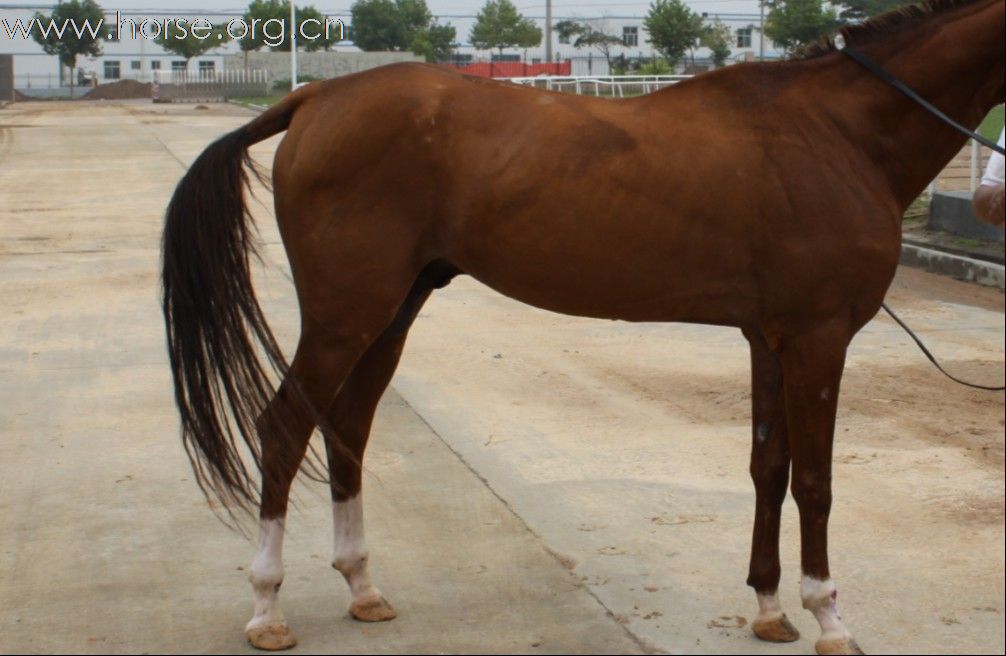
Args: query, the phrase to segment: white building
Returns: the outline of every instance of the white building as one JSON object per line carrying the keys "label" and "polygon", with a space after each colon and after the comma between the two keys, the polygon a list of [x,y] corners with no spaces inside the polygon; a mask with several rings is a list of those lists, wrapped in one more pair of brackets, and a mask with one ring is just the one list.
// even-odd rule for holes
{"label": "white building", "polygon": [[[200,19],[217,25],[240,17],[240,13],[186,11],[184,15],[145,12],[141,10],[122,10],[121,14],[110,13],[101,27],[103,52],[100,57],[78,59],[78,78],[95,78],[100,83],[124,79],[150,80],[154,71],[178,70],[186,67],[185,59],[165,51],[151,39],[138,34],[133,38],[133,26],[142,27],[144,21],[148,22],[147,34],[154,32],[153,24],[162,24],[165,19],[186,18],[190,23]],[[39,45],[18,31],[18,22],[27,27],[37,10],[49,14],[53,5],[29,2],[17,3],[0,1],[0,53],[14,53],[16,87],[57,87],[69,84],[69,72],[61,69],[56,58],[45,54]],[[648,42],[642,15],[560,15],[553,16],[553,24],[563,20],[577,20],[622,38],[622,43],[612,48],[611,55],[635,59],[659,56]],[[708,20],[719,19],[729,27],[733,36],[730,61],[781,57],[781,52],[774,44],[761,38],[761,16],[757,13],[709,13]],[[447,14],[436,17],[439,22],[454,25],[457,35],[457,62],[500,59],[498,51],[479,51],[468,42],[480,1],[469,14]],[[605,58],[599,51],[559,42],[557,34],[553,33],[553,60],[573,59],[572,74],[608,74]],[[190,72],[223,70],[225,55],[239,52],[238,43],[231,41],[187,63]],[[545,61],[545,43],[537,48],[504,50],[502,59],[535,62]],[[344,21],[351,39],[350,16],[346,13],[333,12],[329,18]],[[708,50],[697,47],[692,54],[698,64],[708,59]],[[349,39],[340,43],[334,50],[358,51]],[[544,15],[527,14],[544,30]],[[695,4],[696,11],[702,11],[703,4]]]}
{"label": "white building", "polygon": [[[649,42],[644,23],[645,15],[585,15],[578,16],[562,15],[553,17],[553,25],[563,20],[571,20],[586,24],[592,28],[621,39],[621,43],[612,47],[609,54],[614,58],[649,59],[660,56]],[[729,28],[732,36],[731,51],[728,63],[761,58],[777,59],[783,56],[782,50],[769,39],[761,39],[762,16],[757,13],[702,13],[700,3],[694,7],[709,21],[719,20]],[[569,42],[563,42],[553,33],[553,61],[573,60],[573,75],[608,73],[604,55],[599,49],[586,47],[576,48]],[[471,16],[444,16],[440,20],[451,24],[457,29],[459,60],[499,58],[498,52],[479,50],[470,45],[469,35],[476,18]],[[546,48],[543,43],[537,48],[504,50],[503,58],[532,62],[545,61]],[[698,47],[688,55],[698,64],[709,63],[709,49]],[[544,30],[544,16],[530,16]]]}
{"label": "white building", "polygon": [[[187,11],[184,16],[171,14],[153,14],[139,10],[123,10],[120,14],[108,13],[101,28],[102,55],[97,57],[80,57],[77,62],[77,79],[94,77],[100,83],[124,79],[150,80],[155,71],[186,70],[186,59],[166,51],[154,42],[152,36],[166,19],[184,18],[189,21],[204,20],[214,24],[223,23],[240,15],[191,11]],[[14,53],[16,87],[69,84],[69,71],[61,69],[56,57],[47,55],[33,39],[25,39],[23,29],[17,32],[18,20],[21,26],[27,26],[37,10],[47,15],[53,6],[38,4],[5,4],[0,1],[0,53]],[[223,55],[239,51],[236,42],[229,42],[187,63],[191,72],[223,70]],[[139,32],[144,22],[148,22],[147,38]]]}

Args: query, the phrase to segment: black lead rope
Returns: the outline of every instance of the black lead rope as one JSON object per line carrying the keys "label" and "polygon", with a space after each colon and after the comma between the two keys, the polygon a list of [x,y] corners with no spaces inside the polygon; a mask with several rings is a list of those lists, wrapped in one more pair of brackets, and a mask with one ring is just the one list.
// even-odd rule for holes
{"label": "black lead rope", "polygon": [[977,389],[997,392],[1006,390],[1006,386],[987,386],[968,382],[956,377],[945,370],[916,334],[891,310],[886,303],[882,303],[882,307],[899,326],[905,330],[935,367],[943,374],[950,379],[962,385]]}
{"label": "black lead rope", "polygon": [[840,51],[875,75],[924,108],[936,117],[953,128],[998,153],[1006,156],[1006,149],[961,125],[920,96],[914,91],[875,62],[850,46],[844,46]]}
{"label": "black lead rope", "polygon": [[[854,48],[847,45],[841,48],[841,52],[918,104],[939,119],[953,128],[998,153],[1006,155],[1006,149],[961,125],[949,117],[883,68]],[[968,382],[956,377],[945,370],[916,334],[883,302],[882,307],[899,326],[904,329],[930,361],[940,372],[950,379],[962,385],[977,389],[996,392],[1006,390],[1006,386],[986,386]]]}

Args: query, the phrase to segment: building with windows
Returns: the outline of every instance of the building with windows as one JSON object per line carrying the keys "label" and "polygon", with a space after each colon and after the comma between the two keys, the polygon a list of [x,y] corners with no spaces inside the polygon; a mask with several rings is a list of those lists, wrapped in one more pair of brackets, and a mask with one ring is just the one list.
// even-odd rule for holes
{"label": "building with windows", "polygon": [[[75,81],[104,83],[124,79],[150,80],[159,71],[182,71],[208,74],[225,69],[226,56],[241,52],[234,40],[189,61],[164,50],[150,38],[135,34],[133,26],[140,26],[147,20],[152,26],[170,18],[202,19],[216,25],[241,17],[239,12],[203,12],[186,10],[185,16],[160,13],[156,15],[140,10],[123,10],[119,13],[110,13],[101,27],[102,56],[78,60]],[[585,23],[621,40],[610,48],[607,57],[598,49],[564,43],[553,32],[553,60],[572,60],[572,74],[609,75],[608,59],[651,60],[660,56],[649,42],[642,15],[556,15],[552,21],[571,20]],[[61,87],[69,84],[71,72],[60,67],[55,57],[46,55],[38,44],[17,30],[17,25],[28,26],[36,11],[48,12],[51,7],[45,4],[8,4],[0,0],[0,53],[13,54],[16,87]],[[718,20],[728,26],[733,36],[730,62],[783,56],[780,49],[761,35],[762,16],[758,13],[703,13],[708,20]],[[478,61],[508,61],[543,62],[546,58],[546,45],[524,49],[506,49],[502,52],[479,50],[470,44],[469,35],[474,23],[477,3],[470,15],[443,15],[436,17],[439,22],[453,25],[457,33],[457,45],[453,60],[458,63]],[[351,40],[352,30],[349,14],[335,12],[330,17],[344,21],[349,39],[334,46],[335,51],[359,52]],[[709,63],[709,52],[697,46],[689,53],[688,64],[700,69]],[[544,15],[528,15],[534,20],[544,29]],[[751,10],[758,12],[758,0],[750,0]],[[696,12],[704,5],[695,4]]]}
{"label": "building with windows", "polygon": [[[77,83],[97,82],[102,83],[126,79],[149,81],[157,71],[184,71],[209,73],[222,69],[223,55],[238,50],[237,44],[232,42],[189,61],[163,49],[153,40],[154,28],[150,29],[146,37],[138,30],[143,21],[148,20],[150,25],[163,24],[164,20],[175,16],[162,14],[154,15],[138,10],[107,14],[99,32],[102,48],[102,56],[79,58],[75,72]],[[47,55],[39,45],[24,33],[37,11],[48,13],[52,7],[45,5],[7,5],[0,0],[0,52],[14,54],[16,84],[18,88],[43,88],[69,85],[71,72],[60,66],[56,57]],[[234,16],[228,14],[186,12],[187,20],[204,19],[214,24],[225,22]]]}
{"label": "building with windows", "polygon": [[[611,59],[650,60],[661,56],[650,43],[643,16],[615,16],[597,17],[565,17],[566,20],[576,20],[604,33],[617,38],[620,42],[610,47],[608,55]],[[785,53],[769,39],[762,39],[761,14],[733,13],[703,13],[704,18],[709,21],[718,20],[729,28],[732,36],[729,63],[762,59],[780,59]],[[575,48],[567,39],[565,43],[556,35],[553,41],[553,58],[557,60],[570,59],[573,63],[572,74],[607,74],[607,59],[600,48],[585,47]],[[687,55],[686,67],[706,68],[711,66],[709,49],[697,45]],[[544,45],[516,53],[530,61],[544,60],[545,50]],[[492,53],[479,52],[464,42],[458,48],[459,54],[470,54],[474,57],[493,57]],[[468,36],[460,20],[457,25],[459,37]],[[544,27],[542,19],[539,24]]]}
{"label": "building with windows", "polygon": [[[615,72],[608,69],[608,58],[614,61],[623,58],[631,61],[652,60],[661,56],[649,42],[643,16],[608,15],[604,16],[560,16],[553,19],[553,24],[563,20],[574,20],[618,39],[619,43],[609,46],[607,57],[600,48],[585,47],[575,48],[570,39],[561,39],[558,34],[553,34],[553,60],[568,60],[572,61],[571,72],[575,75],[604,75]],[[782,58],[785,54],[779,46],[761,35],[762,17],[760,13],[716,13],[700,12],[707,21],[717,20],[727,26],[731,33],[731,53],[727,63],[764,59],[768,60]],[[456,27],[459,42],[453,59],[458,63],[466,63],[480,60],[542,62],[546,55],[544,43],[538,47],[525,49],[508,49],[501,53],[476,49],[468,41],[468,35],[475,21],[474,17],[460,16],[442,17],[441,22],[449,22]],[[689,54],[683,68],[705,69],[711,66],[709,50],[697,45]],[[544,18],[535,16],[536,23],[544,30]]]}

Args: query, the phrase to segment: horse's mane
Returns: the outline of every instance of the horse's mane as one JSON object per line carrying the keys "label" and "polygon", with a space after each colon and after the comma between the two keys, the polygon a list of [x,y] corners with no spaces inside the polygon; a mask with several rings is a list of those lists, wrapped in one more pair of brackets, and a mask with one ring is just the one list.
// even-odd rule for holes
{"label": "horse's mane", "polygon": [[[839,32],[848,45],[862,45],[908,26],[922,22],[934,16],[958,7],[974,3],[979,0],[923,0],[918,3],[909,4],[889,11],[860,23],[843,27]],[[789,58],[795,60],[815,58],[829,53],[838,49],[833,36],[827,35],[814,42],[797,49]]]}

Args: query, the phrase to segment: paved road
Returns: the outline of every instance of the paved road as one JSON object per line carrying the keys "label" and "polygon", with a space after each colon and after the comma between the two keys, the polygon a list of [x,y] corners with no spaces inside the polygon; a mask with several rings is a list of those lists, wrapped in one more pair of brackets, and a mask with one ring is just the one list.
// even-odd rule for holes
{"label": "paved road", "polygon": [[[745,468],[749,444],[747,351],[737,331],[691,326],[601,322],[547,314],[503,297],[461,278],[433,298],[416,323],[403,363],[378,413],[365,483],[374,574],[401,614],[388,625],[361,625],[347,618],[348,593],[328,564],[331,549],[326,494],[316,486],[299,488],[287,543],[284,606],[305,652],[424,651],[809,653],[817,630],[810,615],[799,609],[797,519],[791,500],[785,507],[782,600],[805,638],[784,647],[757,643],[745,625],[754,615],[753,595],[744,586],[753,496]],[[239,108],[54,103],[16,105],[0,111],[0,507],[0,651],[136,652],[145,651],[224,652],[246,650],[240,630],[251,609],[245,569],[253,553],[251,542],[217,524],[197,490],[178,442],[157,299],[158,241],[162,208],[185,166],[212,138],[250,117]],[[892,322],[877,318],[853,343],[839,417],[831,555],[846,618],[867,652],[1001,653],[1004,649],[1004,397],[965,390],[938,378]],[[888,297],[958,372],[994,382],[1003,378],[1003,294],[903,270]],[[269,263],[257,283],[275,328],[287,345],[295,339],[296,311],[268,205],[257,208]],[[271,139],[253,151],[266,164],[277,142]]]}

